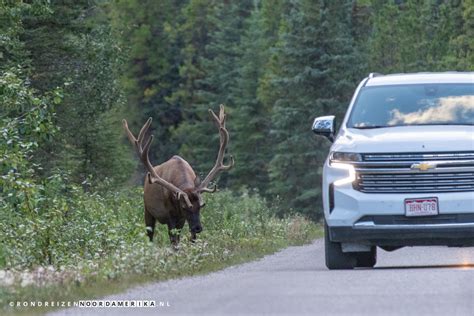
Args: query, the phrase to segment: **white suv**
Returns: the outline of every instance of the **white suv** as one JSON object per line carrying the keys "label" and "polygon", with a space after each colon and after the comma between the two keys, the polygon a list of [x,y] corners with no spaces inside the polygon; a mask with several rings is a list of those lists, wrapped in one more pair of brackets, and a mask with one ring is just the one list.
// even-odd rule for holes
{"label": "white suv", "polygon": [[330,269],[351,269],[355,267],[373,267],[376,262],[376,245],[388,252],[406,246],[429,245],[464,246],[474,246],[474,73],[451,72],[447,73],[422,73],[385,75],[371,74],[360,83],[353,97],[336,137],[334,116],[316,117],[312,128],[315,133],[327,137],[334,142],[324,166],[323,179],[323,200],[325,223],[326,266]]}

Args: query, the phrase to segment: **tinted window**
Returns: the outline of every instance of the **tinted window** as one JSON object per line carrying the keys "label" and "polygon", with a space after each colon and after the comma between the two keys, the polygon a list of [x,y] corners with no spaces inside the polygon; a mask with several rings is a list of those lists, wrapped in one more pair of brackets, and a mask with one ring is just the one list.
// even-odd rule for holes
{"label": "tinted window", "polygon": [[362,88],[354,106],[347,127],[360,128],[383,127],[415,125],[474,125],[474,84],[425,84],[421,85],[399,85],[366,87]]}

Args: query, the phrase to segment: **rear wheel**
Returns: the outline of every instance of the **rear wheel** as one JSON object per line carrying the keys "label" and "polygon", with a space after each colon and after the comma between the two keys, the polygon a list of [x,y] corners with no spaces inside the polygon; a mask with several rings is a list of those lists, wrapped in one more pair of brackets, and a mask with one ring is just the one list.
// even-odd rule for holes
{"label": "rear wheel", "polygon": [[375,266],[376,262],[376,256],[377,252],[375,246],[372,246],[370,252],[362,252],[356,253],[355,252],[357,264],[356,262],[356,267],[369,267],[371,268]]}
{"label": "rear wheel", "polygon": [[329,234],[329,230],[327,224],[325,224],[325,228],[324,232],[325,238],[325,253],[326,265],[328,269],[353,269],[358,262],[355,253],[343,253],[340,243],[330,241]]}

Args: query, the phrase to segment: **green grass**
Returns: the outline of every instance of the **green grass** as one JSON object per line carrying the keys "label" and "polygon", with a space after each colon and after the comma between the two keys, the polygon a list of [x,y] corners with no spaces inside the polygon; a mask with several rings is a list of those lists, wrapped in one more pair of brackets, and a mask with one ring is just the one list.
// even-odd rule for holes
{"label": "green grass", "polygon": [[[203,231],[194,245],[189,241],[187,229],[183,231],[183,237],[178,252],[171,249],[166,228],[159,225],[153,244],[147,241],[143,222],[141,190],[132,190],[103,196],[92,194],[76,193],[71,204],[63,204],[70,210],[66,218],[53,218],[47,230],[49,235],[28,228],[33,236],[17,240],[18,230],[8,231],[3,250],[5,267],[16,272],[17,278],[12,286],[0,288],[0,303],[4,313],[16,313],[25,314],[45,312],[46,308],[9,308],[8,303],[12,301],[72,301],[80,299],[93,298],[122,291],[133,285],[211,272],[232,265],[253,260],[288,246],[306,243],[321,235],[320,227],[300,216],[294,216],[281,219],[274,217],[266,202],[258,196],[243,192],[237,195],[230,192],[223,192],[206,196],[207,207],[202,212]],[[37,271],[43,267],[50,267],[43,272],[44,276],[22,285],[21,273],[25,271]],[[34,223],[44,223],[42,217],[29,219]],[[44,247],[40,250],[29,247],[28,243]],[[62,212],[56,212],[56,216],[64,216]]]}
{"label": "green grass", "polygon": [[[98,298],[107,295],[122,292],[131,287],[148,283],[195,275],[201,275],[220,270],[226,267],[255,260],[289,246],[289,244],[283,243],[278,244],[272,243],[264,248],[258,247],[242,247],[230,258],[223,261],[207,261],[194,270],[177,271],[169,274],[155,275],[153,278],[148,275],[127,274],[118,278],[111,280],[97,280],[87,282],[81,285],[71,284],[65,288],[64,286],[50,286],[43,288],[38,291],[38,287],[17,288],[17,292],[5,300],[7,305],[10,300],[19,301],[43,301],[47,300],[62,301],[73,301],[81,299],[89,299]],[[51,308],[5,308],[6,315],[29,315],[46,312],[52,310]],[[314,238],[321,237],[320,231],[314,230]]]}

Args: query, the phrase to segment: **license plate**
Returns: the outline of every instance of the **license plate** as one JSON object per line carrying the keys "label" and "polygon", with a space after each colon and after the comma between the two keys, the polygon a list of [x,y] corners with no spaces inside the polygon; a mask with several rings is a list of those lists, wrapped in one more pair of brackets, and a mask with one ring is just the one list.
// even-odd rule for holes
{"label": "license plate", "polygon": [[438,198],[433,197],[431,198],[415,198],[405,199],[404,203],[405,205],[405,212],[406,216],[412,217],[417,216],[431,216],[439,214],[438,203]]}

